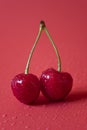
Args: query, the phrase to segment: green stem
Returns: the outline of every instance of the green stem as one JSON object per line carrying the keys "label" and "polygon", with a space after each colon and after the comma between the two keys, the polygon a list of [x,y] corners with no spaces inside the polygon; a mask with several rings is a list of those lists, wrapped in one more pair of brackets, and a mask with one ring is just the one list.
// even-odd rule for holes
{"label": "green stem", "polygon": [[41,23],[39,30],[39,31],[34,44],[30,52],[26,66],[25,70],[25,74],[28,74],[29,70],[29,68],[32,56],[36,46],[39,40],[43,29],[43,25]]}
{"label": "green stem", "polygon": [[60,73],[61,69],[61,59],[57,48],[49,32],[46,27],[45,25],[44,30],[46,33],[53,46],[57,56],[58,61],[57,65],[58,63],[58,70]]}
{"label": "green stem", "polygon": [[43,30],[45,31],[53,46],[57,56],[58,60],[58,70],[60,73],[61,69],[61,63],[60,56],[58,52],[58,50],[53,40],[52,39],[52,38],[45,25],[44,21],[41,21],[40,24],[39,31],[34,44],[29,55],[28,59],[25,70],[25,74],[28,74],[29,70],[29,68],[32,56],[36,46],[39,40]]}

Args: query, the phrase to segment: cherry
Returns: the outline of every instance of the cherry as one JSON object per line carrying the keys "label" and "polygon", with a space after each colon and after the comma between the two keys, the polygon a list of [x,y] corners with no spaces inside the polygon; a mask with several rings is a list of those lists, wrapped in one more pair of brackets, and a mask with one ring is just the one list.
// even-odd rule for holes
{"label": "cherry", "polygon": [[[71,89],[72,88],[73,80],[70,74],[66,72],[61,72],[61,61],[59,53],[57,48],[45,25],[44,21],[41,21],[39,31],[34,44],[29,55],[29,57],[26,65],[25,72],[17,75],[13,78],[11,82],[11,86],[14,96],[21,102],[26,104],[30,104],[34,102],[38,97],[41,89],[43,94],[51,100],[55,100],[54,101],[62,99],[67,96]],[[30,74],[29,71],[30,62],[35,48],[37,44],[43,30],[45,31],[53,46],[57,56],[58,60],[58,71],[52,68],[45,70],[47,71],[42,72],[42,74],[40,78],[40,81],[34,74]]]}
{"label": "cherry", "polygon": [[35,48],[41,35],[43,29],[43,25],[41,22],[40,26],[39,31],[34,44],[32,49],[31,50],[30,54],[29,55],[29,56],[25,70],[25,73],[22,73],[17,75],[13,78],[11,82],[11,86],[14,96],[21,102],[26,104],[30,104],[34,102],[38,97],[40,92],[40,82],[38,78],[33,74],[28,73],[29,69],[30,62]]}
{"label": "cherry", "polygon": [[61,61],[59,53],[57,48],[50,34],[47,29],[46,25],[45,25],[44,21],[41,21],[41,22],[43,25],[43,29],[46,33],[52,44],[56,53],[58,60],[58,71],[52,68],[50,68],[46,70],[43,72],[42,73],[41,78],[40,76],[41,87],[42,93],[51,100],[55,100],[54,101],[63,99],[64,98],[68,95],[72,88],[73,80],[72,76],[68,73],[66,72],[61,72]]}
{"label": "cherry", "polygon": [[11,82],[11,86],[14,96],[21,102],[26,104],[30,104],[34,102],[37,98],[39,95],[41,86],[40,81],[34,74],[30,74],[29,72],[29,68],[32,56],[35,48],[41,35],[43,28],[44,30],[44,25],[45,25],[43,21],[41,21],[40,24],[39,31],[34,44],[29,55],[25,70],[25,73],[21,73],[17,75],[13,78]]}
{"label": "cherry", "polygon": [[21,73],[23,74],[19,74],[15,76],[12,80],[11,85],[13,92],[14,96],[21,102],[26,104],[30,104],[34,102],[37,98],[39,94],[40,90],[40,85],[39,80],[35,75],[31,74],[27,74]]}
{"label": "cherry", "polygon": [[60,100],[67,96],[70,91],[72,87],[73,80],[70,74],[66,72],[59,72],[52,68],[50,68],[48,69],[43,72],[42,73],[40,80],[41,84],[41,89],[43,94],[51,100],[57,101],[55,100]]}

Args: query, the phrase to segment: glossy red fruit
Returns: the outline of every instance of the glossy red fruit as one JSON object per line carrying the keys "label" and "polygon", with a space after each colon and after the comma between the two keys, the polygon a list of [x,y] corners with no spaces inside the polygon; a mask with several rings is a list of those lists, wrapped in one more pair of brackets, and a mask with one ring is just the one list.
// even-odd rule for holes
{"label": "glossy red fruit", "polygon": [[13,78],[11,83],[11,87],[13,91],[14,96],[21,102],[26,104],[30,104],[34,102],[37,98],[39,96],[40,90],[40,84],[39,80],[35,75],[31,74],[19,74],[17,75]]}
{"label": "glossy red fruit", "polygon": [[73,81],[73,80],[70,74],[66,72],[59,72],[52,68],[45,70],[42,74],[40,78],[41,86],[42,93],[51,100],[56,101],[56,100],[60,100],[67,96],[69,93],[72,87]]}

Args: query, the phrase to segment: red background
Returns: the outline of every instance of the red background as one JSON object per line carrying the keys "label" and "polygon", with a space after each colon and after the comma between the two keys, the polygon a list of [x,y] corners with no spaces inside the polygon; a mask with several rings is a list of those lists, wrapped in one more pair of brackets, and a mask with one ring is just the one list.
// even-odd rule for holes
{"label": "red background", "polygon": [[[72,1],[68,0],[36,0],[38,1],[32,0],[14,0],[16,1],[8,0],[0,0],[0,130],[26,130],[24,129],[33,130],[87,130],[87,0],[73,0]],[[28,106],[23,104],[16,100],[12,93],[10,85],[11,80],[15,75],[24,71],[28,56],[36,37],[38,31],[39,25],[40,20],[44,20],[46,24],[48,29],[52,36],[59,50],[61,56],[62,64],[62,71],[66,71],[72,74],[74,81],[73,87],[72,91],[66,100],[62,102],[52,103],[47,102],[43,97],[39,97],[38,102],[32,106]],[[54,51],[50,42],[44,32],[41,37],[31,61],[30,72],[40,76],[41,72],[47,68],[52,67],[57,68],[57,59]]]}

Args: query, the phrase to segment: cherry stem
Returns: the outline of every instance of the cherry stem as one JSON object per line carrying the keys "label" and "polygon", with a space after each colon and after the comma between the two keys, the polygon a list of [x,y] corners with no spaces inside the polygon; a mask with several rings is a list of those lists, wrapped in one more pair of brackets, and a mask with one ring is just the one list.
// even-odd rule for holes
{"label": "cherry stem", "polygon": [[39,31],[34,44],[30,52],[26,66],[25,70],[25,74],[28,74],[29,70],[29,68],[32,56],[36,46],[39,40],[43,29],[43,25],[41,23],[40,26]]}
{"label": "cherry stem", "polygon": [[58,70],[60,73],[61,69],[61,60],[58,49],[57,48],[49,32],[46,27],[45,25],[44,29],[47,35],[53,46],[57,56],[58,61],[57,65],[58,63]]}
{"label": "cherry stem", "polygon": [[45,31],[54,48],[55,51],[58,59],[58,70],[60,73],[61,69],[61,61],[59,53],[57,48],[48,30],[47,29],[46,25],[45,25],[44,21],[41,21],[40,24],[39,31],[34,44],[30,52],[26,66],[25,70],[25,74],[28,74],[29,70],[29,68],[32,56],[37,44],[39,40],[43,30]]}

